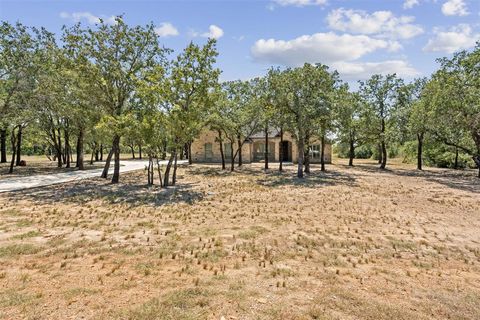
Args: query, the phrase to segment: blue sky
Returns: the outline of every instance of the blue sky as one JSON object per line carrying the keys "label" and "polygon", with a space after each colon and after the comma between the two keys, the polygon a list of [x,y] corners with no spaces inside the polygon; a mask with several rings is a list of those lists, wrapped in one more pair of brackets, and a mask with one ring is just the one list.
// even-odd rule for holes
{"label": "blue sky", "polygon": [[43,26],[59,35],[62,25],[70,25],[77,21],[87,24],[94,23],[99,16],[109,21],[113,15],[124,14],[125,21],[130,24],[145,24],[151,22],[157,25],[160,39],[165,46],[179,51],[190,41],[203,43],[208,36],[217,37],[219,53],[218,65],[223,71],[221,80],[246,79],[261,75],[272,65],[295,66],[308,62],[320,62],[338,70],[343,78],[350,82],[367,78],[372,74],[394,72],[407,79],[419,76],[428,76],[436,67],[435,58],[449,55],[456,50],[472,48],[480,38],[480,0],[334,0],[208,1],[204,0],[188,1],[129,1],[125,0],[95,1],[54,1],[0,0],[0,19],[12,22],[18,21],[31,26]]}

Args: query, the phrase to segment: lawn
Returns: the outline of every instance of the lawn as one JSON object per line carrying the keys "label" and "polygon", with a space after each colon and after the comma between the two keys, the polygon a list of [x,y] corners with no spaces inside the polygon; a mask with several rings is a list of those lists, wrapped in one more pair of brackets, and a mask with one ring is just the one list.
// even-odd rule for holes
{"label": "lawn", "polygon": [[214,165],[195,165],[180,169],[178,185],[167,190],[146,187],[146,175],[143,171],[124,174],[119,185],[111,185],[99,178],[0,196],[0,318],[9,319],[365,319],[480,319],[480,182],[473,171],[457,171],[427,168],[424,172],[416,172],[413,166],[396,161],[383,172],[372,161],[364,161],[351,169],[340,159],[323,173],[314,165],[313,172],[302,181],[295,179],[294,166],[287,166],[285,173],[264,173],[259,165],[247,165],[236,173],[224,172]]}

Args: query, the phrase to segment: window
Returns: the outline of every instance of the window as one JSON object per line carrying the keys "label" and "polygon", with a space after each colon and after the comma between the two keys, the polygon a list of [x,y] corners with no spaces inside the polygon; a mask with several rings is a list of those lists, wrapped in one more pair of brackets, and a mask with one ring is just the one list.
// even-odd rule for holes
{"label": "window", "polygon": [[311,157],[313,159],[320,159],[321,157],[321,147],[318,143],[317,145],[313,145],[309,147],[310,158]]}
{"label": "window", "polygon": [[225,159],[231,159],[232,144],[230,143],[224,143],[224,155]]}
{"label": "window", "polygon": [[[265,143],[263,142],[255,142],[254,145],[254,151],[253,149],[254,157],[254,161],[261,161],[266,158],[265,157]],[[268,145],[268,155],[269,161],[275,161],[275,143],[273,142],[269,142]]]}
{"label": "window", "polygon": [[205,159],[207,160],[211,160],[213,158],[212,145],[211,143],[205,143],[204,147],[205,149]]}

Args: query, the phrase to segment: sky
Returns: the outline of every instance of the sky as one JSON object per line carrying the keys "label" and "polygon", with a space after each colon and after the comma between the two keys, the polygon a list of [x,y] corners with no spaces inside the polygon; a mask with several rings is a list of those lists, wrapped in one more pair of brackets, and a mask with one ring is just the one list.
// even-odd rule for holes
{"label": "sky", "polygon": [[342,79],[351,83],[366,79],[376,73],[395,73],[408,80],[418,77],[429,76],[437,67],[436,58],[450,56],[453,52],[464,49],[472,49],[480,38],[480,0],[241,0],[210,1],[206,0],[149,1],[117,0],[70,0],[35,1],[31,0],[0,0],[0,20],[12,22],[19,21],[29,26],[43,27],[59,35],[63,25],[71,25],[79,21],[85,25],[93,25],[101,18],[112,24],[116,15],[124,15],[124,21],[131,25],[153,23],[157,26],[156,31],[163,45],[178,52],[191,41],[202,45],[209,36],[217,39],[219,55],[217,65],[222,71],[221,80],[249,79],[264,75],[271,66],[294,67],[307,63],[322,63],[339,72]]}

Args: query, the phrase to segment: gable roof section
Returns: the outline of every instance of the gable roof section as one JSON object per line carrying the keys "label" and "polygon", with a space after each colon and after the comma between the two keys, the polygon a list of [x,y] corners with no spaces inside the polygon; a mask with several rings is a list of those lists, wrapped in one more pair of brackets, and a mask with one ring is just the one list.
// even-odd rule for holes
{"label": "gable roof section", "polygon": [[[248,138],[252,139],[265,139],[265,131],[263,130],[253,134]],[[279,130],[274,128],[270,128],[268,134],[269,137],[276,137],[280,136],[280,132]]]}

